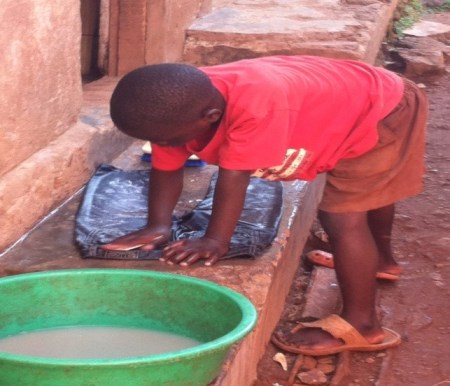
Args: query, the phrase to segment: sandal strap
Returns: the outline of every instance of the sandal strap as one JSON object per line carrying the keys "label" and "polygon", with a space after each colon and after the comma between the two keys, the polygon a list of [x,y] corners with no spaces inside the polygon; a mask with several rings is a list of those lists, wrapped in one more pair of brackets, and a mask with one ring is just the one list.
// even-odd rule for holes
{"label": "sandal strap", "polygon": [[335,338],[343,340],[345,344],[354,345],[367,345],[368,341],[350,324],[338,315],[333,314],[325,318],[311,322],[302,322],[300,326],[305,327],[319,328],[329,333]]}

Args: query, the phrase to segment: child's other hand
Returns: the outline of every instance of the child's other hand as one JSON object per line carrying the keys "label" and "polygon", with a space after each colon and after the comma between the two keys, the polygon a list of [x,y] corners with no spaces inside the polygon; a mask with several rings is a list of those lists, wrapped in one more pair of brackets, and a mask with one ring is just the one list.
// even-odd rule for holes
{"label": "child's other hand", "polygon": [[108,250],[130,250],[139,248],[143,250],[152,250],[166,243],[169,239],[170,233],[170,229],[165,227],[148,227],[118,238],[107,244],[102,245],[102,248]]}
{"label": "child's other hand", "polygon": [[200,260],[205,260],[204,265],[210,266],[216,263],[228,250],[228,243],[221,242],[216,240],[205,237],[197,239],[189,239],[177,241],[172,243],[164,249],[163,254],[160,260],[172,265],[175,264],[179,264],[182,266],[189,266]]}

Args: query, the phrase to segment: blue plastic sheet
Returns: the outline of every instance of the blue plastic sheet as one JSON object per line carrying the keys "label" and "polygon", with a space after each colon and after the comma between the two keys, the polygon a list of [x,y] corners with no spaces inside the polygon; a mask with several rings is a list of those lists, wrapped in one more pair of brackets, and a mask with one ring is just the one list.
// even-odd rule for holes
{"label": "blue plastic sheet", "polygon": [[[162,250],[144,251],[138,249],[129,251],[109,251],[102,249],[101,245],[109,242],[118,237],[142,228],[147,224],[147,200],[150,175],[149,170],[124,171],[109,165],[101,165],[87,184],[76,218],[75,239],[83,257],[88,258],[119,259],[127,260],[140,259],[159,259]],[[281,215],[283,188],[280,182],[251,178],[247,191],[244,207],[232,238],[229,251],[223,258],[237,257],[242,258],[254,258],[262,254],[264,250],[270,246],[277,233]],[[181,217],[174,217],[172,225],[172,240],[201,237],[205,231],[211,215],[212,201],[217,175],[213,175],[207,194],[194,210]]]}

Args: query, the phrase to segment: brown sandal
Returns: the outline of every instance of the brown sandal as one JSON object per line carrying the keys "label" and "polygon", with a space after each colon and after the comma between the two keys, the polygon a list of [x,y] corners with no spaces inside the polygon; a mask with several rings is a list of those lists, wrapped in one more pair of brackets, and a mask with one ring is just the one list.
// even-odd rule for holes
{"label": "brown sandal", "polygon": [[401,342],[401,338],[399,334],[392,330],[383,327],[384,334],[384,338],[382,342],[373,344],[368,342],[366,338],[361,335],[353,326],[336,314],[332,314],[326,318],[312,322],[308,322],[300,323],[289,332],[293,334],[305,328],[319,328],[327,332],[335,338],[343,341],[343,344],[335,347],[325,348],[318,348],[316,349],[308,347],[295,346],[284,340],[282,336],[273,335],[272,340],[273,344],[284,351],[312,356],[317,356],[330,355],[346,351],[378,351],[398,346]]}

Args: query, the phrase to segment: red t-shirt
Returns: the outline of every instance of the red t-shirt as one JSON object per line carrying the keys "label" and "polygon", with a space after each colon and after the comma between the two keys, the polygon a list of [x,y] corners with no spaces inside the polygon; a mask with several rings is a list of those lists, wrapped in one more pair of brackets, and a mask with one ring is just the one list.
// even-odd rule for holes
{"label": "red t-shirt", "polygon": [[255,170],[254,175],[265,178],[287,180],[298,179],[311,180],[319,173],[331,170],[340,159],[356,157],[370,150],[377,142],[377,123],[394,109],[403,95],[403,81],[392,72],[357,61],[331,59],[312,56],[275,56],[240,61],[232,63],[202,68],[226,100],[226,109],[214,136],[207,144],[195,139],[182,147],[161,147],[153,144],[152,164],[155,168],[161,170],[175,170],[183,166],[186,159],[193,153],[206,162],[231,170]]}

